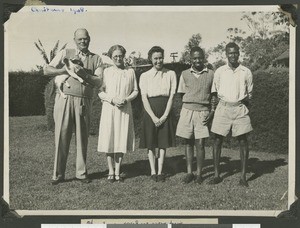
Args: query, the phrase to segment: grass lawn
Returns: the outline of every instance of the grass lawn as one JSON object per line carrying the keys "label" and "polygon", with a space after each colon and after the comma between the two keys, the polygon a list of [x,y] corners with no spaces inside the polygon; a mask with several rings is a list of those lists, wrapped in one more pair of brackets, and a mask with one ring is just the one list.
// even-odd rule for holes
{"label": "grass lawn", "polygon": [[122,171],[126,176],[125,183],[108,183],[106,179],[107,175],[106,154],[96,152],[98,137],[90,135],[87,166],[90,176],[93,180],[89,185],[74,180],[76,150],[74,138],[72,139],[66,174],[67,182],[55,186],[51,186],[54,158],[54,133],[47,131],[46,116],[34,116],[32,117],[10,117],[10,149],[9,154],[10,158],[10,208],[20,210],[75,210],[79,209],[90,210],[217,210],[287,210],[287,194],[282,197],[288,189],[288,172],[287,155],[266,153],[262,151],[250,151],[249,170],[247,176],[250,186],[246,188],[238,186],[240,164],[238,150],[223,149],[222,156],[221,170],[224,181],[216,186],[212,186],[207,184],[213,174],[212,155],[212,148],[206,148],[206,158],[204,170],[204,182],[201,186],[195,183],[183,184],[181,180],[185,174],[184,146],[180,145],[167,151],[167,155],[164,172],[168,177],[165,183],[156,183],[151,181],[149,176],[150,172],[146,150],[137,149],[134,153],[125,154]]}

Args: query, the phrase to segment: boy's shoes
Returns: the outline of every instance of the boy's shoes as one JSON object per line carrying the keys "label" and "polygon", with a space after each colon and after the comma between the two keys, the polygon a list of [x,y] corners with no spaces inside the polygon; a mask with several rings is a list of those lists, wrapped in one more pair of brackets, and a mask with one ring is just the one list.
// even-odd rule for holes
{"label": "boy's shoes", "polygon": [[194,179],[194,174],[192,173],[188,173],[183,179],[183,183],[187,184],[188,183],[192,182]]}
{"label": "boy's shoes", "polygon": [[240,179],[239,184],[241,186],[245,187],[249,187],[249,186],[246,180]]}
{"label": "boy's shoes", "polygon": [[150,179],[151,177],[151,181],[152,180],[156,182],[157,182],[157,176],[158,175],[155,174],[151,175]]}
{"label": "boy's shoes", "polygon": [[157,176],[157,182],[165,182],[165,176],[162,174],[158,175]]}
{"label": "boy's shoes", "polygon": [[202,184],[203,183],[203,179],[202,176],[198,175],[196,175],[196,180],[194,181],[198,184]]}
{"label": "boy's shoes", "polygon": [[208,184],[213,185],[221,183],[223,180],[221,177],[214,177],[213,179],[208,182]]}

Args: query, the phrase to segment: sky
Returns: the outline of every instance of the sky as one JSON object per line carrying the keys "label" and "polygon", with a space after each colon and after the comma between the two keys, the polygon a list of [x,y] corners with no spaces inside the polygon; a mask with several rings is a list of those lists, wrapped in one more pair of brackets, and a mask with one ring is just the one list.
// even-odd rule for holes
{"label": "sky", "polygon": [[[57,40],[60,40],[60,46],[68,42],[67,48],[74,48],[73,36],[74,32],[77,28],[86,28],[89,32],[91,37],[90,50],[95,53],[100,54],[107,51],[112,45],[119,44],[124,46],[127,51],[127,56],[133,51],[139,51],[142,58],[147,58],[147,53],[150,48],[155,45],[161,46],[165,51],[165,62],[171,62],[170,52],[178,52],[178,57],[175,59],[178,61],[189,39],[194,34],[200,33],[202,37],[201,47],[207,50],[226,40],[226,32],[228,28],[235,27],[240,28],[249,33],[248,27],[244,21],[240,20],[243,11],[256,11],[255,7],[198,7],[164,7],[160,6],[148,7],[87,7],[39,6],[35,7],[26,7],[17,13],[12,14],[10,19],[5,25],[5,58],[9,72],[18,70],[29,71],[36,68],[36,65],[43,65],[44,61],[33,43],[39,39],[43,44],[45,49],[48,54],[55,44]],[[260,5],[259,10],[271,10],[270,6],[264,8]]]}

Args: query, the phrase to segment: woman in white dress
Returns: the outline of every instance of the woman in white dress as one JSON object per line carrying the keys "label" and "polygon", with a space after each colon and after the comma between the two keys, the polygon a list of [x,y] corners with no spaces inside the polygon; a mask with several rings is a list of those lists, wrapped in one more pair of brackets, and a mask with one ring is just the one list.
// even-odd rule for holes
{"label": "woman in white dress", "polygon": [[[103,84],[99,94],[98,94],[103,103],[100,122],[98,146],[98,152],[106,152],[109,172],[108,175],[108,181],[111,182],[115,181],[120,182],[124,180],[120,175],[120,167],[124,153],[134,150],[134,145],[135,139],[131,101],[137,97],[138,93],[138,88],[134,70],[131,68],[124,67],[124,59],[126,51],[124,47],[120,45],[114,45],[109,49],[108,54],[113,61],[114,65],[104,70],[103,77]],[[114,171],[113,162],[115,163],[115,169]]]}

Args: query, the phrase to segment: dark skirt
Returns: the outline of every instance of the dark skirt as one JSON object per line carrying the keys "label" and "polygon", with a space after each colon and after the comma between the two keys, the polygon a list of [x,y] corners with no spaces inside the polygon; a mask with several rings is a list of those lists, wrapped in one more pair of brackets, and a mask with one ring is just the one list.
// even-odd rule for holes
{"label": "dark skirt", "polygon": [[[140,144],[139,145],[140,148],[146,148],[151,149],[158,148],[163,149],[175,146],[175,128],[173,118],[172,109],[168,116],[166,121],[160,126],[156,127],[148,113],[144,109],[141,126]],[[151,108],[156,117],[160,118],[164,114],[167,104],[169,97],[160,96],[158,97],[152,97],[148,98]]]}

